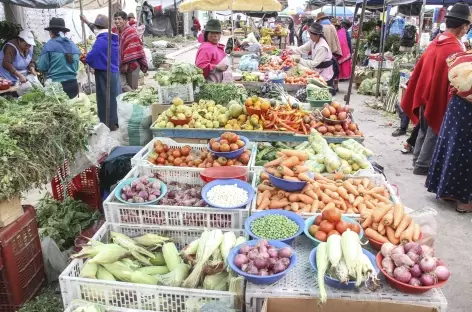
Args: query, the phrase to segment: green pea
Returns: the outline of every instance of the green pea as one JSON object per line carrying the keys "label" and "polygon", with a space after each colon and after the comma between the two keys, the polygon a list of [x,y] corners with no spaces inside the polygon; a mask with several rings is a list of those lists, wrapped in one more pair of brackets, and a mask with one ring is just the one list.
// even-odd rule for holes
{"label": "green pea", "polygon": [[285,216],[281,215],[268,215],[263,217],[255,219],[250,226],[253,233],[260,238],[276,240],[280,240],[285,239],[294,235],[298,232],[299,226],[293,221]]}

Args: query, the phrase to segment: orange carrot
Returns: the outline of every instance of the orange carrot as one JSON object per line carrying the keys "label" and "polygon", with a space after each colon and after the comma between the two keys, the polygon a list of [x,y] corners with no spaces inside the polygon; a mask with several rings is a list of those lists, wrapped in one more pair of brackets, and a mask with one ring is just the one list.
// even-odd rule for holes
{"label": "orange carrot", "polygon": [[300,180],[296,177],[284,175],[283,178],[285,180],[293,181],[296,182],[300,182]]}
{"label": "orange carrot", "polygon": [[259,192],[257,193],[256,206],[259,207],[261,205],[262,201],[263,197],[264,198],[261,192]]}
{"label": "orange carrot", "polygon": [[385,206],[378,206],[372,213],[374,223],[375,222],[380,222],[383,217],[387,214],[390,208],[391,207]]}
{"label": "orange carrot", "polygon": [[334,192],[337,191],[338,187],[336,185],[328,184],[320,184],[320,188],[323,190],[329,189],[329,190]]}
{"label": "orange carrot", "polygon": [[367,228],[364,232],[366,236],[367,237],[374,240],[382,243],[386,243],[389,242],[387,238],[384,236],[380,234],[374,230],[370,228]]}
{"label": "orange carrot", "polygon": [[261,191],[270,190],[268,191],[274,190],[274,187],[263,184],[259,184],[258,186],[258,190]]}
{"label": "orange carrot", "polygon": [[261,204],[258,208],[258,209],[263,210],[269,208],[269,206],[271,202],[269,198],[265,197],[264,197]]}
{"label": "orange carrot", "polygon": [[370,215],[368,215],[366,219],[362,222],[361,226],[365,229],[371,226],[372,224],[372,216]]}
{"label": "orange carrot", "polygon": [[378,230],[379,223],[375,222],[373,222],[371,226],[371,228],[375,230],[375,231],[379,231]]}
{"label": "orange carrot", "polygon": [[319,200],[314,200],[313,204],[311,206],[311,211],[309,212],[313,213],[316,213],[319,209],[319,202],[320,204]]}
{"label": "orange carrot", "polygon": [[313,190],[309,190],[304,193],[309,196],[315,200],[319,199],[318,198],[318,197],[314,191]]}
{"label": "orange carrot", "polygon": [[385,190],[384,187],[375,187],[371,189],[368,191],[371,193],[383,194],[384,190]]}
{"label": "orange carrot", "polygon": [[329,196],[334,199],[339,199],[339,194],[337,192],[333,191],[332,191],[329,189],[325,189],[325,191],[324,192]]}
{"label": "orange carrot", "polygon": [[389,204],[387,203],[391,203],[391,201],[385,197],[381,195],[375,193],[371,193],[371,197],[372,196],[380,201]]}
{"label": "orange carrot", "polygon": [[306,172],[310,169],[306,166],[302,165],[297,165],[292,168],[292,171],[293,169],[294,173],[299,173],[297,174],[301,173]]}
{"label": "orange carrot", "polygon": [[319,209],[322,210],[325,208],[325,205],[323,201],[320,201],[319,204]]}
{"label": "orange carrot", "polygon": [[388,240],[393,244],[396,245],[398,245],[400,241],[399,239],[395,237],[395,230],[389,226],[386,227],[386,232]]}
{"label": "orange carrot", "polygon": [[354,210],[352,208],[348,208],[350,209],[347,209],[346,214],[355,214]]}
{"label": "orange carrot", "polygon": [[412,221],[406,229],[406,230],[401,233],[400,236],[400,240],[402,244],[405,244],[409,242],[413,241],[413,236],[415,225],[414,221]]}
{"label": "orange carrot", "polygon": [[289,203],[287,200],[271,200],[269,206],[270,209],[281,209],[281,208],[286,206],[290,204]]}
{"label": "orange carrot", "polygon": [[299,201],[299,193],[291,193],[288,198],[289,201],[291,202],[295,202]]}
{"label": "orange carrot", "polygon": [[327,195],[323,193],[321,197],[322,202],[326,205],[330,202],[332,202],[332,199]]}
{"label": "orange carrot", "polygon": [[365,204],[368,209],[370,209],[375,210],[376,208],[376,206],[370,201],[364,201]]}
{"label": "orange carrot", "polygon": [[295,175],[293,171],[287,167],[283,165],[279,165],[277,168],[277,171],[284,176],[287,176],[294,177]]}
{"label": "orange carrot", "polygon": [[305,152],[295,150],[291,150],[285,149],[280,151],[282,152],[282,153],[290,157],[292,156],[296,156],[300,161],[306,161],[308,158],[308,154]]}
{"label": "orange carrot", "polygon": [[291,205],[291,209],[292,211],[297,212],[299,210],[299,206],[298,202],[292,202]]}
{"label": "orange carrot", "polygon": [[393,228],[396,229],[400,223],[403,217],[404,213],[404,206],[401,204],[399,203],[394,206],[394,215]]}
{"label": "orange carrot", "polygon": [[393,213],[394,213],[393,209],[390,209],[386,215],[382,218],[382,222],[386,225],[384,226],[389,226],[393,224]]}
{"label": "orange carrot", "polygon": [[357,208],[360,214],[361,214],[366,211],[368,211],[366,206],[365,204],[361,202],[361,203],[358,204],[356,208]]}
{"label": "orange carrot", "polygon": [[355,200],[355,195],[353,194],[348,194],[349,200],[348,199],[349,203],[353,204]]}
{"label": "orange carrot", "polygon": [[341,186],[337,188],[337,192],[343,199],[348,200],[349,200],[348,193],[346,189],[342,186]]}
{"label": "orange carrot", "polygon": [[350,193],[356,196],[360,195],[359,194],[359,193],[355,187],[348,181],[347,180],[343,182],[343,185],[346,190]]}
{"label": "orange carrot", "polygon": [[418,241],[420,237],[421,229],[419,224],[415,224],[413,233],[413,237],[412,238],[414,242]]}
{"label": "orange carrot", "polygon": [[362,220],[364,220],[369,216],[371,215],[372,211],[367,209],[366,209],[362,212],[360,212],[360,216]]}
{"label": "orange carrot", "polygon": [[306,204],[310,204],[311,205],[314,201],[314,199],[308,196],[303,194],[299,194],[298,196],[299,200]]}
{"label": "orange carrot", "polygon": [[298,178],[302,181],[310,182],[314,182],[314,180],[310,178],[306,172],[303,172],[298,174]]}
{"label": "orange carrot", "polygon": [[266,171],[271,174],[275,176],[280,178],[281,176],[282,178],[282,174],[279,173],[276,168],[272,167],[268,168],[267,167]]}
{"label": "orange carrot", "polygon": [[335,208],[335,206],[334,202],[329,202],[331,203],[326,204],[325,209]]}
{"label": "orange carrot", "polygon": [[365,189],[367,189],[369,185],[370,181],[368,178],[364,178],[363,180],[362,178],[362,184]]}
{"label": "orange carrot", "polygon": [[283,160],[280,164],[280,165],[285,166],[291,168],[299,164],[300,162],[297,156],[292,156],[287,159]]}
{"label": "orange carrot", "polygon": [[263,181],[268,180],[269,178],[268,174],[267,173],[263,171],[264,172],[261,172],[260,176],[260,180]]}
{"label": "orange carrot", "polygon": [[311,209],[311,206],[309,205],[305,205],[301,210],[302,213],[310,213]]}
{"label": "orange carrot", "polygon": [[412,219],[410,215],[406,214],[405,213],[400,223],[396,229],[395,233],[395,237],[400,239],[400,235],[405,231],[412,221]]}
{"label": "orange carrot", "polygon": [[268,162],[263,165],[265,169],[266,168],[273,167],[277,166],[283,161],[288,158],[286,157],[280,157],[272,161]]}
{"label": "orange carrot", "polygon": [[378,226],[377,230],[380,234],[385,235],[385,227],[384,223],[380,222]]}

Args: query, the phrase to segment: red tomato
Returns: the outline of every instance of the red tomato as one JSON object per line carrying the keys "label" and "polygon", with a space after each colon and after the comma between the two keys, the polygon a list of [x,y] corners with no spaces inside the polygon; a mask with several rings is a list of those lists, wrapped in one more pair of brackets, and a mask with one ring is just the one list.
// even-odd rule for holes
{"label": "red tomato", "polygon": [[360,234],[360,226],[356,223],[350,223],[350,229],[358,234]]}
{"label": "red tomato", "polygon": [[335,227],[332,223],[327,220],[323,220],[320,224],[320,230],[326,233],[328,233],[333,230],[335,229]]}
{"label": "red tomato", "polygon": [[327,238],[327,234],[324,232],[320,230],[319,230],[315,233],[314,237],[318,240],[322,242],[326,242]]}
{"label": "red tomato", "polygon": [[320,215],[316,217],[314,223],[314,224],[319,226],[323,219],[322,220],[322,215]]}
{"label": "red tomato", "polygon": [[345,232],[349,227],[350,229],[350,227],[349,223],[343,220],[340,220],[336,225],[336,230],[341,234]]}
{"label": "red tomato", "polygon": [[329,236],[334,235],[340,235],[340,234],[337,230],[333,230],[331,231],[327,234],[327,238],[329,238]]}
{"label": "red tomato", "polygon": [[327,220],[331,222],[331,223],[335,223],[341,220],[341,211],[336,208],[329,208],[322,211],[323,220]]}

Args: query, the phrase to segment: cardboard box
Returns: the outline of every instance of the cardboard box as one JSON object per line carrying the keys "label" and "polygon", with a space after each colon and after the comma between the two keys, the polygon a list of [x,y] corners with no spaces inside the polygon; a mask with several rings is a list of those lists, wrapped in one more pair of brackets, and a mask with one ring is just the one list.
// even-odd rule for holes
{"label": "cardboard box", "polygon": [[12,223],[22,216],[24,213],[23,209],[21,205],[21,201],[19,197],[18,197],[7,200],[1,201],[0,202],[0,227],[4,227]]}
{"label": "cardboard box", "polygon": [[438,312],[438,309],[431,307],[378,301],[360,301],[352,300],[330,299],[323,305],[319,305],[319,300],[317,299],[289,298],[270,298],[265,301],[261,312],[288,312],[292,311],[301,312],[400,312]]}

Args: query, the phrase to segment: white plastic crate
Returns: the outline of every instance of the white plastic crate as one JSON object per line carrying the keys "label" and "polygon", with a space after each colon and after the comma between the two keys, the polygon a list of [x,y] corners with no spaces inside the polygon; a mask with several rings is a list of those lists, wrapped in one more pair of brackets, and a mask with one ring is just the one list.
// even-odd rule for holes
{"label": "white plastic crate", "polygon": [[[133,205],[120,202],[115,198],[113,191],[103,203],[106,220],[110,222],[153,226],[157,225],[168,226],[176,226],[200,228],[209,227],[242,229],[245,221],[249,215],[251,202],[246,207],[239,209],[226,209],[206,207],[173,206],[163,205]],[[142,176],[143,175],[152,176],[158,173],[163,182],[167,184],[171,182],[178,182],[201,186],[205,184],[201,179],[199,171],[194,171],[181,167],[162,167],[158,168],[150,165],[138,165],[133,168],[124,179]],[[248,171],[248,183],[251,183],[253,174]]]}
{"label": "white plastic crate", "polygon": [[[192,154],[196,151],[203,151],[207,150],[207,144],[195,144],[179,143],[169,138],[155,137],[131,159],[131,165],[134,166],[138,164],[145,164],[150,165],[157,168],[183,168],[181,167],[165,166],[161,166],[155,165],[151,163],[147,160],[149,154],[154,148],[154,141],[160,140],[163,144],[167,144],[171,148],[179,148],[189,145],[192,149]],[[257,148],[257,144],[249,141],[247,148],[251,151],[251,155],[247,166],[248,170],[251,163],[255,163],[255,153]],[[184,166],[185,170],[196,171],[200,172],[204,170],[204,168],[185,167]]]}
{"label": "white plastic crate", "polygon": [[[400,200],[396,192],[390,184],[386,180],[384,176],[379,174],[376,174],[371,176],[367,176],[351,177],[359,179],[366,178],[372,181],[375,185],[380,186],[384,185],[391,194],[391,199],[393,203],[400,203]],[[259,180],[260,170],[254,170],[253,173],[252,185],[256,192],[254,199],[252,202],[250,212],[251,215],[261,211],[256,209],[257,199],[257,185],[259,184]],[[343,214],[343,216],[349,217],[357,220],[360,219],[360,214]],[[304,219],[308,219],[310,217],[314,215],[314,213],[299,213]]]}
{"label": "white plastic crate", "polygon": [[170,86],[162,86],[158,84],[158,100],[160,104],[170,104],[175,97],[179,97],[182,101],[187,102],[193,102],[194,100],[193,83],[188,83],[186,84],[174,84]]}
{"label": "white plastic crate", "polygon": [[[129,309],[117,307],[105,306],[101,305],[101,307],[103,307],[105,312],[152,312],[150,311],[132,309]],[[78,302],[74,301],[63,311],[66,312],[73,312],[78,308],[82,307],[87,306],[87,303],[84,302],[82,305],[79,300],[76,301]],[[92,305],[92,302],[88,304]]]}
{"label": "white plastic crate", "polygon": [[[93,303],[98,303],[106,306],[119,307],[123,309],[133,309],[141,311],[174,312],[187,312],[186,305],[187,300],[223,301],[238,311],[241,311],[243,303],[236,293],[225,291],[212,291],[208,290],[138,284],[116,281],[109,281],[81,278],[80,272],[85,260],[75,258],[62,273],[59,278],[63,303],[66,308],[74,301],[78,299]],[[125,234],[131,237],[142,235],[146,233],[153,233],[170,237],[176,245],[179,250],[200,236],[202,229],[193,229],[178,227],[154,227],[138,225],[125,225],[106,222],[91,239],[104,242],[109,241],[109,232],[113,231]],[[244,235],[243,230],[232,230],[237,236]]]}

